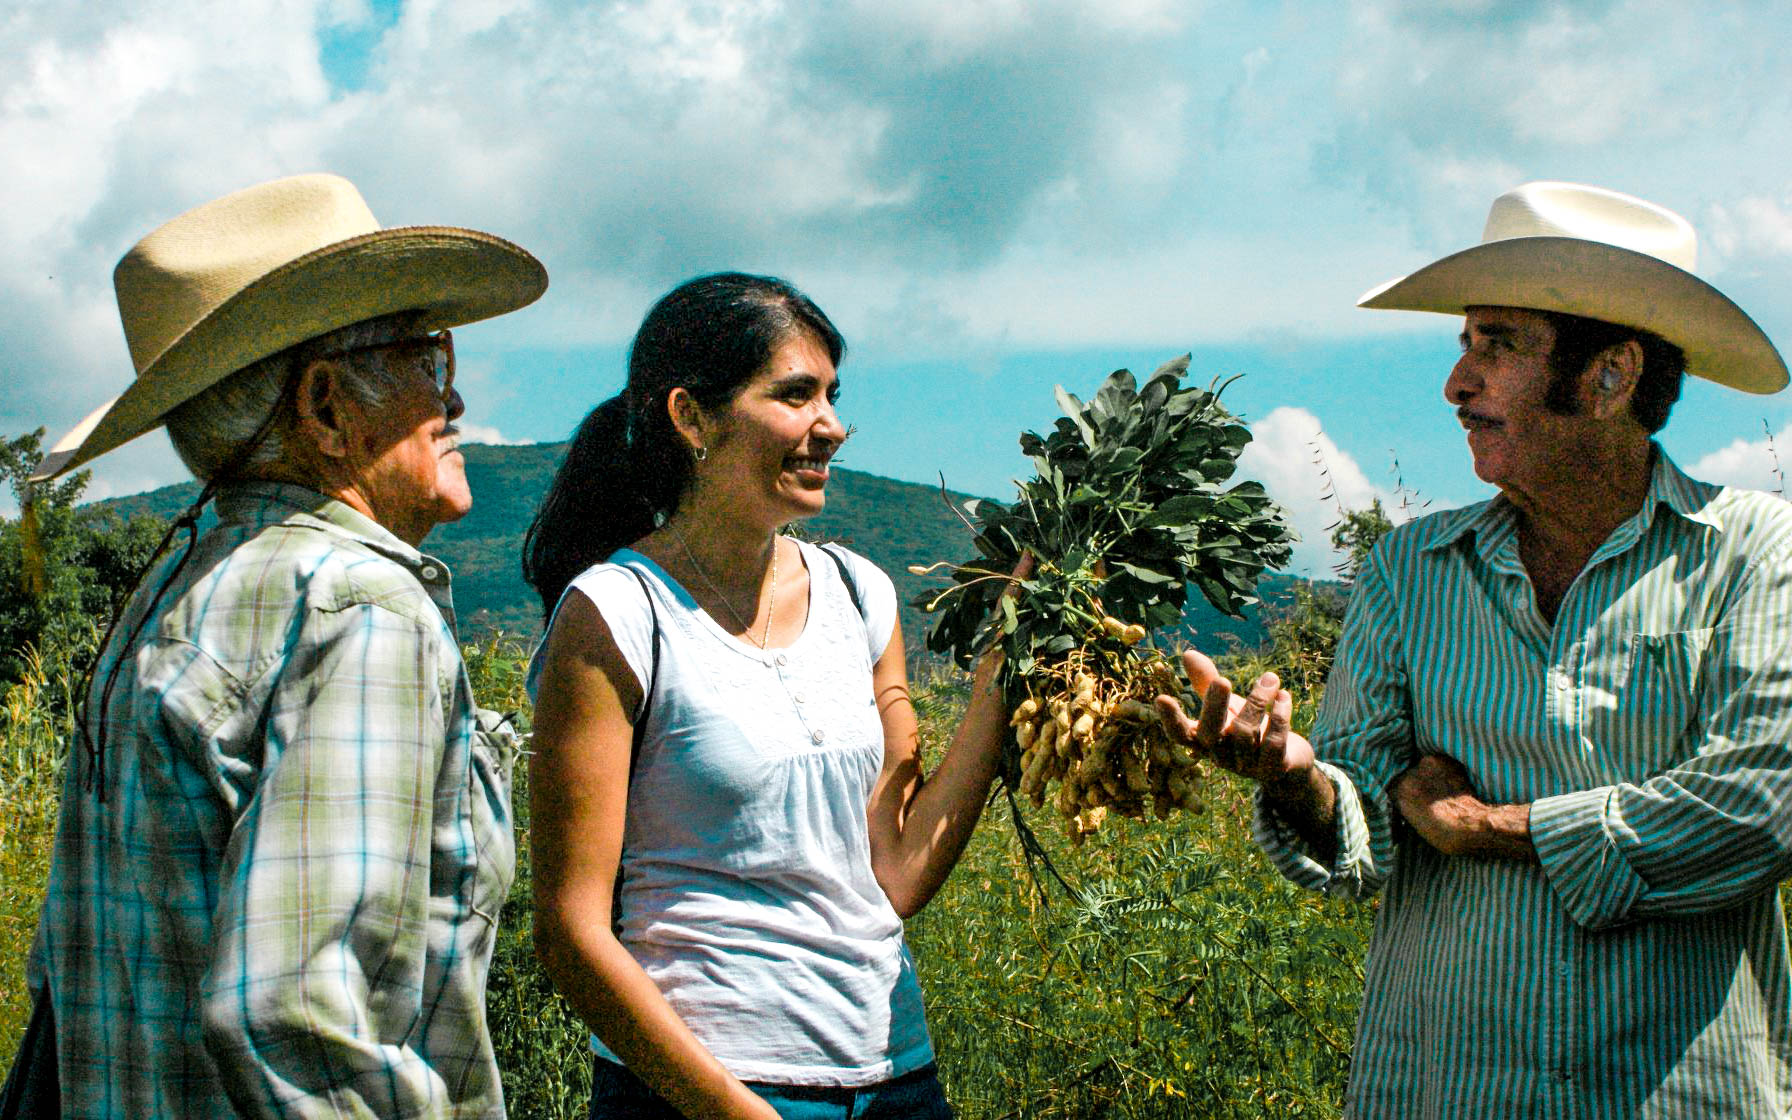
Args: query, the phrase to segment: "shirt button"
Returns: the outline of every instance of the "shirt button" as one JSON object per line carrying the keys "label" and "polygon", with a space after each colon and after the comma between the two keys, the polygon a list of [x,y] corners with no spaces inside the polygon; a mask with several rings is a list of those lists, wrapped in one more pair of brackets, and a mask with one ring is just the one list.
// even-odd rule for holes
{"label": "shirt button", "polygon": [[1558,672],[1556,679],[1556,684],[1558,689],[1565,691],[1571,687],[1572,682],[1570,676],[1564,672]]}
{"label": "shirt button", "polygon": [[804,696],[800,692],[791,694],[793,702],[800,705],[800,704],[804,703]]}
{"label": "shirt button", "polygon": [[440,574],[439,570],[434,566],[426,566],[421,569],[421,575],[424,580],[435,580]]}
{"label": "shirt button", "polygon": [[816,744],[822,743],[825,737],[823,730],[818,729],[811,732],[811,741]]}
{"label": "shirt button", "polygon": [[788,664],[788,658],[786,654],[781,653],[775,656],[775,663],[781,667]]}

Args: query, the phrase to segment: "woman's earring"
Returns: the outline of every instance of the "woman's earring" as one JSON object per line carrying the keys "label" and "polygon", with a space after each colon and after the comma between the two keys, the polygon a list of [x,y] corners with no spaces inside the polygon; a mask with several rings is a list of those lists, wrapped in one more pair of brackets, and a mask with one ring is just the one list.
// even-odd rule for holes
{"label": "woman's earring", "polygon": [[707,457],[707,447],[700,445],[694,449],[694,457],[695,461],[700,463],[705,461]]}

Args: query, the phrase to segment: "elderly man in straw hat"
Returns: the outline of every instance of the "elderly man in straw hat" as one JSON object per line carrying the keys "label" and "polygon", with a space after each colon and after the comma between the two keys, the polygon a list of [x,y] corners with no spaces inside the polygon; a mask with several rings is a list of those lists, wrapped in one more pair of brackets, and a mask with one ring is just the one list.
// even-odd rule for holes
{"label": "elderly man in straw hat", "polygon": [[51,877],[34,953],[33,988],[48,991],[66,1116],[492,1116],[504,1111],[482,1000],[497,916],[513,874],[508,729],[475,706],[454,633],[448,570],[418,548],[433,525],[463,517],[471,503],[453,422],[462,414],[449,327],[505,313],[535,301],[548,282],[537,259],[484,232],[434,226],[382,229],[349,182],[310,174],[249,188],[183,214],[142,239],[118,264],[114,283],[137,380],[44,459],[43,477],[70,469],[161,424],[189,469],[217,499],[218,524],[156,566],[120,615],[98,662],[67,773]]}
{"label": "elderly man in straw hat", "polygon": [[1259,782],[1254,832],[1274,863],[1296,883],[1358,898],[1380,892],[1346,1107],[1356,1117],[1786,1117],[1792,1109],[1792,979],[1777,886],[1792,866],[1792,508],[1777,497],[1697,482],[1679,471],[1653,439],[1678,396],[1683,371],[1750,393],[1771,393],[1787,385],[1787,367],[1761,330],[1732,302],[1693,275],[1694,231],[1678,216],[1635,198],[1579,185],[1533,182],[1495,201],[1482,243],[1366,294],[1361,305],[1462,315],[1462,355],[1443,386],[1493,500],[1400,526],[1379,543],[1361,570],[1312,742],[1288,731],[1290,698],[1271,674],[1236,698],[1205,656],[1184,654],[1192,685],[1204,701],[1195,723],[1168,697],[1159,700],[1171,729],[1224,766]]}

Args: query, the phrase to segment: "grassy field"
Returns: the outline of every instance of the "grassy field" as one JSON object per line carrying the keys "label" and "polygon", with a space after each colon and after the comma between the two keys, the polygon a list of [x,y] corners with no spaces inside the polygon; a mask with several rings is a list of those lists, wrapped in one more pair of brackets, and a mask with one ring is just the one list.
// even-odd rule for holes
{"label": "grassy field", "polygon": [[[1035,886],[1005,798],[997,798],[949,885],[908,928],[926,994],[943,1080],[961,1118],[1331,1117],[1341,1101],[1370,912],[1294,890],[1272,873],[1249,842],[1246,795],[1228,780],[1214,779],[1206,813],[1148,825],[1116,820],[1079,848],[1071,846],[1047,811],[1025,813],[1045,852],[1077,892]],[[69,731],[55,662],[8,694],[0,711],[0,1052],[10,1057],[24,1021],[23,961],[35,920],[53,827],[59,750]],[[487,1001],[513,1116],[581,1117],[589,1083],[585,1034],[535,967],[530,939],[526,772],[519,775],[520,874],[505,919]],[[496,641],[467,651],[481,701],[500,710],[522,709],[520,650]],[[963,700],[955,677],[916,685],[928,749],[937,752]]]}
{"label": "grassy field", "polygon": [[910,925],[948,1093],[964,1117],[1335,1117],[1347,1070],[1367,916],[1294,891],[1267,872],[1242,835],[1247,806],[1237,789],[1216,790],[1207,818],[1161,825],[1117,824],[1072,853],[1043,834],[1055,862],[1084,892],[1074,900],[1033,888],[1004,803],[994,811],[947,891]]}
{"label": "grassy field", "polygon": [[[32,652],[22,680],[8,688],[0,701],[0,1060],[9,1066],[29,1012],[24,973],[50,859],[65,747],[70,737],[73,682],[67,666],[68,649],[52,648],[44,658]],[[79,634],[77,641],[92,645],[93,634]]]}

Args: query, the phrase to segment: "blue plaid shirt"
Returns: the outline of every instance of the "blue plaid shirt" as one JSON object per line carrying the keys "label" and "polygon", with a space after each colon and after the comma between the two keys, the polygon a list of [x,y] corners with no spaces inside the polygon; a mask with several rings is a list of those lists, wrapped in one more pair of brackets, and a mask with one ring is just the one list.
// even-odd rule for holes
{"label": "blue plaid shirt", "polygon": [[[107,728],[102,786],[84,788],[96,771],[77,743],[71,754],[48,889],[33,958],[33,987],[49,986],[55,1014],[64,1106],[68,1117],[222,1116],[341,1117],[502,1116],[503,1101],[483,1006],[497,917],[515,870],[508,773],[515,741],[491,714],[476,708],[454,633],[448,570],[345,505],[298,487],[255,483],[222,491],[218,526],[205,534],[135,641],[121,649],[173,560],[149,577],[101,660],[89,709]],[[107,706],[98,703],[110,669],[122,660]]]}

